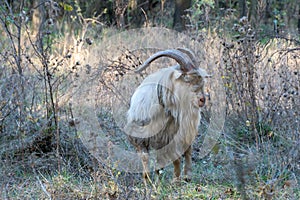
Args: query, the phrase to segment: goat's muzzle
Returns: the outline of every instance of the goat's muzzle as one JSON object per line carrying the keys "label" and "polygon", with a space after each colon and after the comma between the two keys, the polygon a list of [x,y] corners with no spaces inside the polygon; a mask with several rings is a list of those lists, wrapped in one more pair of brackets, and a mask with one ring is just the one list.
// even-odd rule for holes
{"label": "goat's muzzle", "polygon": [[201,95],[198,100],[198,106],[200,107],[202,107],[206,104],[205,103],[206,100],[204,95]]}

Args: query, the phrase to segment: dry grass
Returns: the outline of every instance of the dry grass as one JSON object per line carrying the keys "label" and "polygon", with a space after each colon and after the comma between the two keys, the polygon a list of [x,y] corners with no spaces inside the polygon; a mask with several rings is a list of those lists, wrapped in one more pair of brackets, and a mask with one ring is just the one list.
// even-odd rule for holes
{"label": "dry grass", "polygon": [[[11,51],[6,40],[1,40],[0,80],[0,159],[0,195],[1,199],[243,199],[300,199],[299,180],[300,175],[299,94],[299,43],[277,38],[264,41],[251,41],[244,43],[227,37],[222,39],[214,33],[192,33],[194,40],[189,40],[188,35],[157,28],[149,31],[145,29],[116,34],[112,31],[103,32],[103,39],[94,41],[92,45],[86,44],[85,37],[93,38],[94,32],[86,33],[82,41],[76,39],[72,48],[64,44],[71,39],[58,38],[59,44],[54,49],[50,64],[52,76],[51,83],[53,87],[58,123],[58,127],[54,126],[52,115],[47,108],[45,85],[41,63],[30,48],[24,50],[24,58],[22,64],[24,71],[23,79],[11,73],[14,64]],[[113,153],[109,152],[109,145],[119,146],[130,151],[134,151],[122,131],[125,121],[125,112],[128,105],[130,96],[143,77],[130,73],[150,54],[160,49],[175,48],[179,46],[189,47],[198,55],[202,67],[215,75],[208,83],[208,91],[212,98],[203,113],[199,137],[195,140],[193,157],[194,165],[192,183],[171,184],[171,168],[166,168],[162,175],[161,183],[145,187],[142,183],[140,174],[122,171],[117,157],[112,157]],[[221,104],[225,106],[225,102],[218,102],[217,98],[220,91],[215,89],[219,80],[218,74],[224,83],[226,95],[226,123],[222,133],[210,154],[203,158],[199,153],[209,125],[212,119],[212,107]],[[87,145],[84,134],[89,130],[97,131],[91,139],[96,145]],[[156,67],[152,67],[148,73],[163,65],[170,65],[175,63],[168,60],[162,60]],[[31,57],[30,62],[25,55]],[[253,75],[250,80],[249,73]],[[86,99],[90,100],[87,105]],[[21,88],[25,90],[23,94]]]}

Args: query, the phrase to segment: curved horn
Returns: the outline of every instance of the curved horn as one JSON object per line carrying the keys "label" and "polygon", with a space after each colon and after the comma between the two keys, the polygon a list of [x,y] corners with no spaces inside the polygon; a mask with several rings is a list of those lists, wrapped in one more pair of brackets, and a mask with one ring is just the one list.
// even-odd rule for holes
{"label": "curved horn", "polygon": [[185,48],[180,48],[180,47],[176,49],[188,55],[196,67],[198,67],[198,63],[199,64],[197,60],[196,61],[196,57],[194,53],[189,49]]}
{"label": "curved horn", "polygon": [[199,72],[202,77],[211,77],[211,75],[210,75],[206,72],[207,71],[199,67],[200,63],[201,62],[198,62],[194,53],[190,49],[184,48],[178,47],[180,48],[176,48],[180,51],[184,53],[189,56],[192,61],[195,64],[193,65],[197,67]]}
{"label": "curved horn", "polygon": [[190,58],[190,57],[185,54],[181,51],[174,49],[172,49],[168,50],[160,51],[154,54],[150,57],[136,70],[134,71],[138,73],[144,70],[155,60],[163,56],[172,58],[177,61],[180,66],[180,69],[185,72],[186,72],[194,68],[195,68],[193,61]]}

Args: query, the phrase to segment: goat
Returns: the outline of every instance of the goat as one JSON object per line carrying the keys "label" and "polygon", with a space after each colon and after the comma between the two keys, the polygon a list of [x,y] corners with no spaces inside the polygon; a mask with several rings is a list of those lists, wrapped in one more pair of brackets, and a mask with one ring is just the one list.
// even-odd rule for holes
{"label": "goat", "polygon": [[191,145],[198,132],[198,128],[200,121],[200,108],[205,105],[204,86],[205,78],[209,76],[204,69],[199,68],[194,54],[188,49],[182,48],[166,50],[157,52],[147,59],[135,72],[140,73],[144,70],[155,60],[161,57],[168,57],[173,59],[179,64],[177,65],[161,69],[147,76],[135,91],[131,98],[130,107],[127,113],[127,123],[125,127],[125,131],[128,135],[129,140],[142,155],[143,175],[144,180],[149,179],[149,151],[153,149],[157,152],[156,162],[157,160],[156,172],[171,161],[173,161],[174,169],[174,181],[180,180],[181,171],[180,166],[182,154],[185,156],[184,176],[185,180],[190,181],[192,173],[191,169],[192,161],[192,149]]}

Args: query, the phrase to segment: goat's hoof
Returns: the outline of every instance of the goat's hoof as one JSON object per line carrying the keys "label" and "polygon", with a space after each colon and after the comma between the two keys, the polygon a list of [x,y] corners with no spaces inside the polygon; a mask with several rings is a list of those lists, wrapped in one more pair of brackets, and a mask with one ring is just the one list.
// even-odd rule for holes
{"label": "goat's hoof", "polygon": [[150,175],[151,174],[145,173],[144,172],[143,177],[144,183],[148,183],[151,182]]}
{"label": "goat's hoof", "polygon": [[191,182],[191,178],[192,179],[190,175],[185,175],[183,178],[183,180],[187,182]]}
{"label": "goat's hoof", "polygon": [[172,184],[176,185],[180,185],[181,184],[181,180],[180,177],[175,177],[174,179],[173,177]]}

